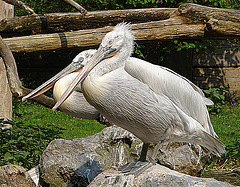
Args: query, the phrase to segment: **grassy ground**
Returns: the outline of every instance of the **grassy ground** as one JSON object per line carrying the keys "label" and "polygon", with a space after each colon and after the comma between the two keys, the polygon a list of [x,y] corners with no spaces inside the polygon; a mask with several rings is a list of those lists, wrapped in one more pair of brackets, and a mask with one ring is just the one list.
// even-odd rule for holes
{"label": "grassy ground", "polygon": [[[63,128],[62,132],[61,137],[65,139],[70,139],[86,137],[94,134],[101,131],[105,126],[101,124],[94,120],[93,121],[89,120],[85,120],[69,116],[59,111],[52,112],[52,110],[41,105],[30,101],[23,102],[15,101],[13,111],[13,119],[16,121],[21,122],[25,124],[38,124],[41,126],[46,126],[50,124],[52,125],[54,124],[58,126]],[[220,140],[226,145],[232,144],[232,142],[239,138],[240,140],[240,108],[237,106],[230,106],[226,105],[222,106],[221,113],[211,116],[211,120],[215,130],[218,135]]]}
{"label": "grassy ground", "polygon": [[217,134],[218,134],[220,140],[226,145],[232,144],[234,142],[238,139],[240,142],[240,107],[238,106],[232,106],[224,105],[221,110],[219,114],[213,115],[211,117],[211,121]]}
{"label": "grassy ground", "polygon": [[[22,165],[25,169],[30,169],[38,164],[43,151],[44,151],[50,142],[55,139],[58,138],[70,139],[87,137],[94,134],[102,130],[105,126],[97,122],[98,121],[83,120],[69,116],[59,111],[52,112],[52,110],[41,105],[30,101],[24,102],[14,100],[13,105],[13,129],[0,130],[0,166],[12,164],[17,165]],[[0,125],[4,124],[7,121],[0,120]]]}
{"label": "grassy ground", "polygon": [[[95,121],[78,119],[67,115],[59,111],[52,112],[52,110],[41,105],[30,101],[24,102],[14,100],[13,113],[13,120],[16,124],[11,131],[4,132],[0,132],[2,147],[0,151],[0,165],[11,164],[17,164],[29,169],[33,167],[37,164],[42,153],[51,140],[58,138],[70,139],[87,137],[101,131],[105,126]],[[211,159],[207,158],[207,163],[201,177],[213,177],[212,171],[217,171],[217,177],[214,172],[214,178],[225,181],[229,178],[229,172],[222,180],[223,174],[219,169],[233,169],[240,168],[240,106],[234,106],[222,105],[220,113],[211,116],[211,120],[215,130],[218,135],[220,140],[227,146],[227,152],[220,158],[213,156]],[[231,184],[240,185],[238,173],[237,176],[230,180],[237,181]]]}
{"label": "grassy ground", "polygon": [[89,136],[101,131],[101,130],[106,126],[101,124],[94,120],[86,120],[73,117],[70,116],[62,112],[58,111],[52,112],[52,110],[41,105],[30,101],[23,102],[17,101],[15,101],[14,104],[13,114],[13,118],[14,120],[22,123],[31,125],[32,124],[37,124],[41,126],[55,125],[59,127],[63,128],[62,133],[61,135],[60,133],[61,138],[68,139],[81,138]]}

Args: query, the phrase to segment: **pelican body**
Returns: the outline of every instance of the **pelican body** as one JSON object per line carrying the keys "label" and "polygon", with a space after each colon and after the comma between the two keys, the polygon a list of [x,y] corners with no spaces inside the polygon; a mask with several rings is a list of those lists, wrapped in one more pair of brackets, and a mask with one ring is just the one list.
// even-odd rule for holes
{"label": "pelican body", "polygon": [[[59,108],[61,111],[65,113],[74,117],[91,120],[98,119],[100,114],[93,106],[89,105],[89,104],[84,97],[81,90],[81,84],[79,84],[74,90],[72,94],[63,102]],[[59,80],[54,84],[53,91],[53,97],[55,101],[59,100],[62,95],[74,79],[78,73],[74,72],[70,74],[65,76]]]}
{"label": "pelican body", "polygon": [[[154,65],[142,60],[136,58],[130,57],[134,48],[134,38],[129,24],[121,23],[116,26],[113,30],[105,35],[97,51],[93,56],[78,74],[69,87],[64,93],[53,108],[53,111],[60,106],[71,94],[76,86],[81,82],[82,91],[87,101],[93,106],[111,122],[129,131],[141,139],[144,143],[140,159],[140,161],[146,161],[146,154],[149,143],[154,143],[159,145],[159,142],[187,142],[197,144],[207,148],[212,154],[219,155],[225,151],[224,145],[219,141],[210,121],[206,105],[213,105],[212,101],[206,98],[200,89],[190,81],[174,72],[164,67]],[[130,164],[125,171],[134,165]],[[153,152],[155,158],[156,151]]]}
{"label": "pelican body", "polygon": [[[82,90],[86,100],[98,110],[102,114],[113,123],[118,125],[131,132],[139,138],[145,143],[153,143],[157,144],[161,141],[170,142],[168,141],[186,142],[203,144],[200,134],[209,138],[215,136],[215,133],[211,125],[206,123],[201,124],[192,117],[188,115],[185,113],[191,114],[197,116],[201,108],[199,107],[193,111],[190,108],[198,105],[198,100],[193,99],[197,98],[203,102],[202,107],[206,109],[206,113],[201,116],[198,116],[199,121],[203,121],[207,122],[209,116],[203,117],[208,113],[202,97],[194,91],[195,95],[192,99],[192,103],[187,105],[190,107],[186,109],[186,113],[183,112],[179,107],[183,108],[186,106],[176,105],[172,100],[162,92],[168,92],[168,88],[159,90],[157,85],[153,84],[151,86],[146,82],[153,82],[154,76],[150,74],[155,70],[162,71],[158,67],[141,60],[133,58],[129,58],[125,63],[125,67],[120,67],[103,75],[102,74],[103,67],[101,67],[102,63],[89,73],[89,74],[82,83]],[[138,76],[138,80],[133,76],[143,72],[152,77],[150,81],[149,77],[142,77]],[[105,67],[110,67],[105,64],[111,63],[112,59],[104,60]],[[212,150],[215,154],[218,154],[213,145]],[[186,98],[183,91],[179,90],[179,95],[183,94]],[[170,78],[177,78],[173,73]],[[180,86],[176,84],[174,89]],[[170,96],[175,94],[169,92]],[[170,83],[165,83],[166,87]],[[220,145],[222,143],[215,141]],[[158,93],[154,91],[158,89]]]}
{"label": "pelican body", "polygon": [[195,143],[205,147],[214,154],[219,155],[225,151],[224,146],[220,141],[215,138],[216,134],[213,129],[206,106],[212,104],[211,100],[206,99],[200,89],[188,80],[169,70],[163,68],[138,59],[129,58],[134,48],[134,37],[131,31],[129,24],[121,23],[116,26],[113,31],[109,32],[103,39],[98,50],[79,74],[57,103],[54,108],[55,109],[69,96],[76,85],[82,82],[82,91],[87,101],[92,105],[110,121],[119,126],[128,130],[137,136],[145,143],[151,143],[168,142],[170,141]]}

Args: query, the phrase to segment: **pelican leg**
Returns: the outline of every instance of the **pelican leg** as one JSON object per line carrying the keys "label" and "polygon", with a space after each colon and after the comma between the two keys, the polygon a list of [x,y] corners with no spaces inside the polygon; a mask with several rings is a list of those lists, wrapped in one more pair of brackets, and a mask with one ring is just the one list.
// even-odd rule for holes
{"label": "pelican leg", "polygon": [[151,162],[149,162],[146,160],[147,152],[149,144],[150,143],[144,143],[142,149],[140,157],[138,161],[134,162],[128,163],[120,167],[118,170],[122,172],[120,173],[130,174],[134,174],[136,176],[140,174],[147,169],[153,165]]}
{"label": "pelican leg", "polygon": [[151,157],[149,158],[150,162],[155,164],[157,161],[157,157],[156,159],[157,155],[158,151],[159,151],[160,147],[162,147],[162,145],[160,141],[155,147],[153,153]]}
{"label": "pelican leg", "polygon": [[149,143],[143,143],[143,145],[141,153],[139,160],[139,161],[144,162],[146,162],[146,158],[149,145]]}

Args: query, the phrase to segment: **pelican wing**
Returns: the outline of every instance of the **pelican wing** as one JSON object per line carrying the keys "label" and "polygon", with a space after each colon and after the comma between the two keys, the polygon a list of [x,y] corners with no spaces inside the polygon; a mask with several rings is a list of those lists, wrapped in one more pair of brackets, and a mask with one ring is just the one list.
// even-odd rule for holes
{"label": "pelican wing", "polygon": [[212,103],[210,99],[205,98],[203,92],[197,86],[187,79],[167,68],[151,64],[143,60],[131,57],[125,62],[125,68],[126,72],[130,74],[133,77],[137,79],[148,86],[151,90],[157,94],[162,94],[169,98],[172,102],[186,114],[191,117],[197,121],[203,126],[206,131],[215,137],[217,136],[211,124],[209,114],[206,105]]}
{"label": "pelican wing", "polygon": [[194,90],[200,94],[203,98],[204,102],[207,106],[211,106],[214,105],[213,101],[209,100],[211,99],[206,98],[202,90],[197,86],[189,80],[186,78],[182,76],[170,69],[162,66],[158,66],[161,68],[164,70],[165,70],[175,75],[181,79],[185,81],[191,85]]}

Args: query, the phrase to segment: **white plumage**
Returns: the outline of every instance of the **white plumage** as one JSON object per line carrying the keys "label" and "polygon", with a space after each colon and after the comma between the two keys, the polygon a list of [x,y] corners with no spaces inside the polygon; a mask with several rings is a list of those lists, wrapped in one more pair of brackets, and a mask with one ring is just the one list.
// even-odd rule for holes
{"label": "white plumage", "polygon": [[[119,126],[131,132],[139,138],[146,144],[150,143],[169,142],[171,141],[195,143],[205,147],[214,154],[219,155],[225,151],[224,146],[220,141],[215,138],[217,136],[212,126],[206,106],[213,104],[209,99],[205,98],[203,93],[198,87],[188,80],[168,69],[159,66],[153,65],[145,61],[130,57],[133,50],[134,37],[128,24],[123,23],[117,25],[112,32],[110,32],[104,37],[98,50],[73,82],[69,89],[62,96],[54,108],[57,108],[62,101],[67,98],[72,89],[80,82],[82,82],[82,90],[86,100],[110,121]],[[142,160],[144,160],[145,152]]]}
{"label": "white plumage", "polygon": [[[96,109],[87,102],[82,93],[81,86],[81,84],[78,84],[75,88],[72,94],[63,102],[59,108],[61,111],[69,115],[80,118],[93,120],[94,119],[98,119],[100,114]],[[64,92],[70,85],[75,78],[78,73],[79,72],[74,72],[67,75],[66,75],[60,79],[54,84],[53,93],[53,97],[55,101],[58,101]],[[85,66],[86,64],[96,51],[97,50],[87,50],[78,54],[73,60],[73,62],[77,63],[81,62],[81,65]]]}
{"label": "white plumage", "polygon": [[[80,118],[93,120],[98,118],[100,114],[93,106],[89,105],[89,104],[84,97],[81,91],[81,85],[79,84],[74,90],[72,94],[63,102],[59,108],[61,111],[69,115]],[[77,72],[75,72],[65,76],[56,82],[53,89],[53,97],[55,101],[59,100],[62,95],[77,75]]]}
{"label": "white plumage", "polygon": [[219,155],[225,151],[224,146],[218,139],[210,120],[206,105],[213,105],[212,101],[204,97],[203,92],[195,85],[190,81],[169,69],[151,64],[147,62],[130,56],[134,48],[134,38],[129,24],[121,23],[116,26],[113,31],[108,33],[103,39],[99,48],[80,73],[76,77],[70,86],[58,101],[53,109],[56,109],[72,92],[77,85],[82,81],[82,91],[87,101],[93,106],[111,122],[131,132],[144,142],[142,153],[140,159],[143,162],[146,158],[146,152],[149,143],[169,142],[173,141],[195,143],[205,147],[214,154]]}

